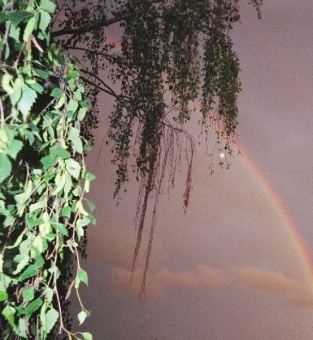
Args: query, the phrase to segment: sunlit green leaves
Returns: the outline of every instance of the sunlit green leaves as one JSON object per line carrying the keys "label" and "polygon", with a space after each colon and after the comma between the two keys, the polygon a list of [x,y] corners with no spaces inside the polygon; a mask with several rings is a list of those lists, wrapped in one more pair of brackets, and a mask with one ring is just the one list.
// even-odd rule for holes
{"label": "sunlit green leaves", "polygon": [[36,91],[35,91],[24,83],[22,86],[22,96],[19,102],[18,103],[18,107],[20,111],[21,111],[23,115],[23,119],[25,120],[30,112],[30,110],[35,101],[37,97],[37,95]]}
{"label": "sunlit green leaves", "polygon": [[[61,266],[64,255],[64,248],[68,247],[73,251],[79,248],[79,241],[85,234],[87,224],[95,221],[92,215],[88,214],[82,205],[83,193],[89,190],[89,185],[92,175],[88,173],[82,160],[85,144],[81,134],[80,125],[88,110],[88,100],[84,93],[84,86],[78,82],[80,71],[71,61],[66,60],[56,44],[51,44],[49,31],[52,16],[57,6],[51,0],[29,1],[12,0],[12,4],[0,14],[0,21],[7,30],[5,42],[0,39],[0,49],[4,49],[4,53],[0,54],[1,107],[5,107],[5,112],[1,111],[0,134],[0,216],[3,221],[0,236],[0,243],[4,245],[1,250],[0,259],[0,301],[5,304],[1,314],[8,321],[4,328],[12,335],[22,338],[33,338],[38,336],[43,340],[47,338],[62,315],[63,304],[58,305],[56,297],[59,287],[58,281],[62,275]],[[78,289],[80,283],[88,284],[88,275],[77,263],[77,273],[72,286]],[[56,79],[56,67],[64,71],[62,83]],[[89,314],[82,305],[83,313],[78,317],[82,322]],[[91,333],[81,333],[81,337],[88,340],[92,339]]]}
{"label": "sunlit green leaves", "polygon": [[7,155],[3,153],[0,153],[0,184],[11,174],[12,166],[10,161]]}
{"label": "sunlit green leaves", "polygon": [[53,13],[55,11],[56,7],[56,6],[52,1],[48,0],[41,0],[40,4],[40,8],[50,13]]}
{"label": "sunlit green leaves", "polygon": [[35,26],[37,22],[36,17],[31,17],[27,22],[24,32],[23,37],[23,41],[26,42],[30,37],[30,36],[33,32],[35,28]]}

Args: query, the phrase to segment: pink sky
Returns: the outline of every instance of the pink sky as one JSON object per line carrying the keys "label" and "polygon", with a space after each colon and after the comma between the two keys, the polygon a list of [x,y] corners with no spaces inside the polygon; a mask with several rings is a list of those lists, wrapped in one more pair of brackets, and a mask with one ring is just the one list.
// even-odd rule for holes
{"label": "pink sky", "polygon": [[[183,214],[183,190],[184,174],[177,177],[176,187],[170,195],[163,195],[160,203],[145,301],[140,303],[137,298],[140,275],[140,264],[130,285],[130,269],[136,234],[132,223],[138,187],[132,181],[118,208],[112,199],[115,171],[110,164],[110,152],[104,148],[95,167],[95,160],[103,139],[106,117],[102,117],[100,128],[96,132],[96,144],[88,159],[90,170],[98,176],[89,198],[96,204],[97,226],[90,226],[88,233],[88,259],[84,266],[90,274],[90,285],[83,295],[87,306],[94,314],[81,328],[94,332],[95,339],[159,340],[163,339],[198,340],[281,340],[313,340],[313,293],[291,239],[282,220],[248,167],[243,158],[235,157],[229,170],[216,168],[212,177],[209,170],[210,159],[205,155],[205,146],[197,147],[191,200],[187,215]],[[243,90],[239,100],[239,141],[254,165],[275,191],[306,247],[308,259],[313,259],[312,205],[313,201],[313,161],[312,157],[313,97],[312,77],[313,73],[313,7],[311,1],[295,0],[264,0],[261,22],[257,20],[254,9],[243,5],[242,23],[233,32],[234,43],[241,62],[241,77]]]}

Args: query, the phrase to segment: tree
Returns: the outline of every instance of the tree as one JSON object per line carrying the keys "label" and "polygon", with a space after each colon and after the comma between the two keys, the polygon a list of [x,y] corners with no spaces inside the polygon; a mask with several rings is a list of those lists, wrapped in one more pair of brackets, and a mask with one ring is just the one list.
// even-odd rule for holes
{"label": "tree", "polygon": [[[199,114],[194,102],[199,101],[201,106],[199,120],[203,131],[215,130],[218,136],[218,148],[232,153],[231,145],[234,141],[238,110],[236,102],[240,88],[238,59],[233,49],[230,31],[235,23],[240,20],[240,2],[236,0],[109,0],[68,0],[54,4],[49,0],[41,0],[39,5],[34,1],[0,0],[3,10],[0,19],[0,61],[2,65],[1,120],[1,179],[0,212],[5,229],[1,235],[1,274],[0,298],[5,306],[2,313],[6,320],[6,327],[20,337],[40,334],[40,338],[45,339],[58,319],[61,331],[73,337],[63,324],[58,284],[62,253],[70,248],[75,254],[77,271],[68,289],[78,288],[80,282],[88,283],[87,273],[79,266],[78,245],[83,238],[86,225],[95,220],[83,207],[83,192],[88,190],[90,181],[94,177],[84,168],[83,147],[87,147],[87,140],[92,144],[92,130],[97,127],[100,110],[96,102],[100,94],[114,97],[115,105],[110,115],[109,138],[117,171],[115,197],[128,180],[129,161],[139,183],[139,193],[137,207],[137,222],[138,232],[133,263],[134,269],[141,242],[149,200],[153,197],[150,235],[143,278],[148,270],[159,196],[166,177],[170,186],[174,185],[176,171],[183,151],[187,161],[186,186],[183,201],[187,209],[190,194],[194,143],[193,137],[185,129],[191,117]],[[112,26],[119,33],[120,42],[111,42],[109,33]],[[89,312],[83,306],[78,318],[82,323]],[[84,82],[90,102],[88,114],[84,87],[79,79]],[[250,0],[259,13],[262,0]],[[39,246],[26,246],[36,239]],[[31,288],[39,277],[39,287]],[[145,278],[140,293],[144,294]],[[91,337],[88,332],[80,337]],[[8,261],[13,257],[14,266]],[[76,66],[79,59],[80,71]]]}

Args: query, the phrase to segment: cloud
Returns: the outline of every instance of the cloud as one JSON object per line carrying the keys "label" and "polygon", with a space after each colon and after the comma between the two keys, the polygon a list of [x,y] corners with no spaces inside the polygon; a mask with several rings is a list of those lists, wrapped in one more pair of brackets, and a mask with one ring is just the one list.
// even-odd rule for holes
{"label": "cloud", "polygon": [[296,306],[313,306],[313,292],[309,285],[305,281],[289,278],[284,273],[267,270],[263,270],[249,265],[248,267],[236,268],[232,270],[234,281],[253,288],[278,294],[286,297],[286,302],[291,305]]}
{"label": "cloud", "polygon": [[[226,271],[203,265],[198,265],[193,271],[173,272],[165,268],[148,274],[146,290],[146,297],[162,299],[167,297],[175,291],[184,289],[184,292],[188,292],[192,294],[196,291],[210,290],[240,284],[243,288],[247,287],[275,294],[281,297],[286,304],[299,307],[313,307],[313,293],[305,281],[291,278],[280,272],[265,270],[250,266],[233,268]],[[119,296],[130,294],[134,296],[138,296],[142,278],[142,271],[138,269],[131,275],[131,271],[115,266],[111,270],[110,278],[112,283],[116,288]]]}
{"label": "cloud", "polygon": [[[192,289],[197,288],[216,288],[224,286],[228,283],[228,277],[219,270],[208,266],[198,265],[195,270],[190,272],[186,271],[176,273],[164,268],[160,271],[156,271],[148,275],[147,280],[146,293],[146,297],[163,298],[166,296],[168,289],[188,288]],[[131,273],[130,271],[117,267],[113,267],[111,273],[111,280],[114,285],[132,294],[138,295],[138,294],[142,280],[142,271],[138,269],[133,274],[130,282]]]}

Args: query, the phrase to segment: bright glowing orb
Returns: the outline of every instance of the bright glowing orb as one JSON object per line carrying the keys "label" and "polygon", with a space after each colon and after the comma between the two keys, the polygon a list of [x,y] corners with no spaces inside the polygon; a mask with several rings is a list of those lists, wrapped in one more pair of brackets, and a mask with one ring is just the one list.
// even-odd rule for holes
{"label": "bright glowing orb", "polygon": [[223,152],[222,151],[219,155],[220,158],[223,159],[225,158],[225,153]]}

